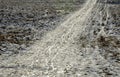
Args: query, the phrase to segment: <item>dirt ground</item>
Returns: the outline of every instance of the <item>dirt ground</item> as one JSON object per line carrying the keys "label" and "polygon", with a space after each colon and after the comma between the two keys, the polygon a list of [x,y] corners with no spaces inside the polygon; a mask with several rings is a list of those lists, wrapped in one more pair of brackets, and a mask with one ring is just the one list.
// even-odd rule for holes
{"label": "dirt ground", "polygon": [[60,21],[64,21],[62,19],[67,15],[73,12],[79,8],[81,7],[81,5],[86,1],[73,0],[75,1],[69,0],[34,0],[28,1],[30,0],[20,0],[22,1],[16,0],[1,0],[0,3],[0,54],[4,54],[2,53],[9,54],[16,54],[20,52],[17,50],[25,50],[25,48],[30,46],[32,44],[37,40],[40,40],[42,36],[46,34],[47,32],[52,30],[55,29],[60,22]]}

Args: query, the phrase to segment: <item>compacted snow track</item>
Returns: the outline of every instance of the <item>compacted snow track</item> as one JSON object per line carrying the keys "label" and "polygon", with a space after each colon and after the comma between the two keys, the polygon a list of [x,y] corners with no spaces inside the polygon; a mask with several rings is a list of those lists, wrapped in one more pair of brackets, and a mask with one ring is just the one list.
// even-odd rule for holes
{"label": "compacted snow track", "polygon": [[[97,10],[97,7],[95,10],[94,8],[98,6],[96,4],[97,0],[87,0],[86,2],[81,9],[74,13],[65,21],[58,27],[53,31],[50,32],[41,39],[43,40],[38,41],[32,46],[29,48],[27,52],[26,51],[18,55],[14,55],[8,58],[2,57],[0,57],[0,62],[1,60],[0,67],[0,77],[99,77],[94,72],[88,76],[87,76],[85,72],[85,67],[91,62],[89,61],[85,61],[82,56],[79,56],[82,54],[79,49],[78,46],[79,46],[77,43],[77,39],[79,39],[79,36],[86,27],[87,26],[86,23],[89,23],[89,20],[91,16],[92,11]],[[92,57],[88,57],[88,59],[90,58]],[[95,56],[94,53],[93,55]],[[92,51],[91,49],[90,51]]]}

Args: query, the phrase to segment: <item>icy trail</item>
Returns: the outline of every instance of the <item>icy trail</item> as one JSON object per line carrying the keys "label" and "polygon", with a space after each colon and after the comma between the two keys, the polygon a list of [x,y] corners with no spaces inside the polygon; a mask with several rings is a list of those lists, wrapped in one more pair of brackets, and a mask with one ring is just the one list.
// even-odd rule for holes
{"label": "icy trail", "polygon": [[[86,59],[82,59],[84,58],[80,56],[81,54],[76,43],[77,43],[77,38],[78,40],[79,36],[86,27],[87,25],[85,24],[90,22],[88,20],[91,16],[91,14],[94,8],[94,7],[98,7],[96,5],[97,0],[87,0],[86,2],[81,9],[73,14],[64,22],[58,27],[53,31],[49,32],[46,36],[41,39],[43,40],[38,41],[24,54],[20,54],[16,56],[9,57],[9,59],[3,59],[5,60],[0,59],[1,60],[0,67],[1,65],[0,73],[0,77],[40,77],[99,77],[94,72],[88,76],[84,76],[85,74],[84,68],[88,65],[91,61],[85,61]],[[88,60],[93,58],[91,56],[95,56],[97,55],[93,54],[89,57],[88,56]],[[91,48],[90,53],[92,50]],[[75,72],[76,71],[78,72]]]}

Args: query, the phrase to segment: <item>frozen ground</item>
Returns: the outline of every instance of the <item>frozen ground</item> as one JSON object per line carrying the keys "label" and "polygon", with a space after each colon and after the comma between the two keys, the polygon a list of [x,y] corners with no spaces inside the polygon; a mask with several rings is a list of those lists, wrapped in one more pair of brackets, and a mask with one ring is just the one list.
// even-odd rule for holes
{"label": "frozen ground", "polygon": [[18,54],[14,54],[14,55],[8,57],[6,54],[1,55],[0,58],[1,63],[0,64],[0,76],[3,77],[120,77],[120,33],[120,22],[119,24],[120,17],[120,13],[119,9],[117,9],[120,5],[118,4],[114,4],[102,2],[98,2],[101,0],[87,0],[83,7],[69,16],[65,21],[61,22],[61,24],[53,30],[49,32],[39,40],[26,50]]}
{"label": "frozen ground", "polygon": [[63,21],[63,17],[65,17],[65,16],[79,8],[80,8],[84,1],[74,0],[75,1],[65,0],[59,0],[61,1],[55,0],[29,0],[21,0],[23,1],[15,0],[0,0],[0,54],[9,54],[7,55],[18,54],[19,52],[19,51],[27,49],[25,48],[31,46],[36,40],[40,40],[42,36],[43,36],[48,32],[55,29],[58,24]]}

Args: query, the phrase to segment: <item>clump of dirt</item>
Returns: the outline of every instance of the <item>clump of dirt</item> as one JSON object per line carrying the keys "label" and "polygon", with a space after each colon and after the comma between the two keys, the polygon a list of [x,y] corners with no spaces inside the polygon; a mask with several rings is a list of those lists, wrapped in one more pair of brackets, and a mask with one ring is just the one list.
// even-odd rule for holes
{"label": "clump of dirt", "polygon": [[99,47],[107,47],[111,46],[117,48],[119,48],[120,46],[120,40],[118,39],[114,36],[107,36],[109,37],[99,36],[101,37],[97,38],[97,43]]}

